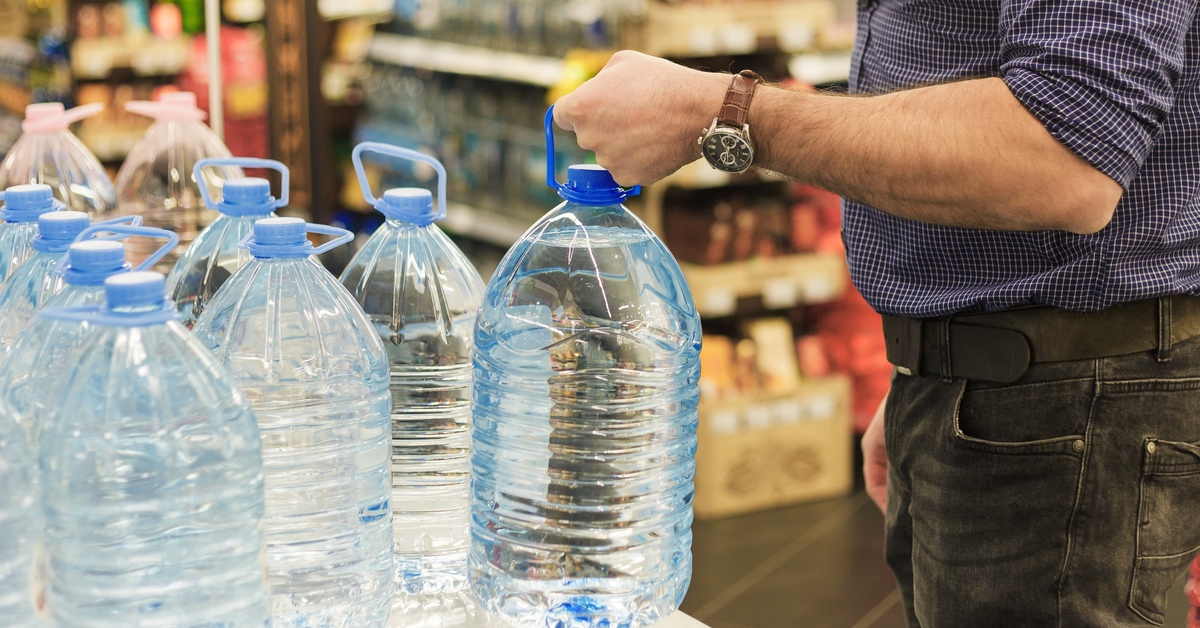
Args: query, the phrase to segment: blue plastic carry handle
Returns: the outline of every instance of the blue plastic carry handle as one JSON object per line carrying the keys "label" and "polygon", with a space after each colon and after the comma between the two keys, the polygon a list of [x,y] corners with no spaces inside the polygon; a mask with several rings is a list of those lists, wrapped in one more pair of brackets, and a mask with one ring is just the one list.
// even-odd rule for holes
{"label": "blue plastic carry handle", "polygon": [[433,167],[438,176],[437,187],[437,202],[438,210],[434,217],[435,221],[446,218],[446,171],[442,163],[436,159],[418,151],[378,142],[364,142],[357,145],[352,152],[352,159],[364,198],[372,207],[376,207],[382,200],[374,196],[371,190],[362,161],[362,153],[371,152],[427,164]]}
{"label": "blue plastic carry handle", "polygon": [[200,190],[205,206],[209,208],[215,208],[215,204],[208,191],[208,187],[203,181],[203,169],[208,167],[227,166],[235,166],[245,168],[261,168],[275,170],[281,174],[281,195],[275,203],[275,208],[282,208],[287,206],[289,198],[290,182],[290,172],[286,165],[276,160],[253,158],[235,157],[231,158],[207,158],[194,163],[193,174]]}
{"label": "blue plastic carry handle", "polygon": [[[74,242],[80,242],[90,239],[97,238],[99,233],[111,233],[115,235],[100,239],[115,240],[125,239],[129,237],[145,237],[165,240],[166,242],[134,269],[142,272],[149,269],[178,245],[179,236],[172,231],[146,226],[135,226],[131,225],[98,223],[81,232]],[[58,270],[60,273],[69,263],[70,257],[66,256],[59,265]]]}

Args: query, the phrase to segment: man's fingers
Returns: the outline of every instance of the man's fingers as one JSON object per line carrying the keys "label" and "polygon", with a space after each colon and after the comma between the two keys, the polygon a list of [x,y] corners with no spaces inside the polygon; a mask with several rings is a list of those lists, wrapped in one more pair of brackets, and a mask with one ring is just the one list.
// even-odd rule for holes
{"label": "man's fingers", "polygon": [[573,108],[573,102],[572,95],[568,94],[557,101],[554,106],[554,121],[561,129],[569,131],[574,131]]}
{"label": "man's fingers", "polygon": [[877,506],[881,512],[887,513],[887,489],[886,484],[876,485],[867,484],[866,490],[870,498]]}

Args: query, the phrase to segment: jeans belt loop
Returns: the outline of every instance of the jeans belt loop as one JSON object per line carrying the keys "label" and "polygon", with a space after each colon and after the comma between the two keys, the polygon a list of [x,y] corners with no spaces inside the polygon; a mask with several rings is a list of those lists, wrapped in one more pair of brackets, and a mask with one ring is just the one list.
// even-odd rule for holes
{"label": "jeans belt loop", "polygon": [[952,360],[952,353],[950,329],[951,317],[946,317],[937,321],[938,346],[941,353],[941,371],[944,383],[952,383],[954,374]]}
{"label": "jeans belt loop", "polygon": [[1156,358],[1158,362],[1165,362],[1170,361],[1170,352],[1172,344],[1172,330],[1171,326],[1172,318],[1172,298],[1169,296],[1158,298],[1158,345]]}

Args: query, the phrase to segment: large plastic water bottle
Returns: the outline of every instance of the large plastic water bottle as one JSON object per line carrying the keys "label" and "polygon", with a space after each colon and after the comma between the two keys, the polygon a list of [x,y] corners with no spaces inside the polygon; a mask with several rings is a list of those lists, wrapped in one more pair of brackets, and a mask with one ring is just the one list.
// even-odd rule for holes
{"label": "large plastic water bottle", "polygon": [[110,277],[105,283],[106,305],[77,308],[46,308],[39,316],[89,325],[92,330],[62,375],[64,382],[51,402],[40,451],[47,576],[47,604],[56,626],[111,628],[134,626],[269,626],[269,598],[262,552],[264,501],[261,444],[253,412],[225,370],[176,320],[178,313],[165,296],[165,278],[156,272],[130,272]]}
{"label": "large plastic water bottle", "polygon": [[15,270],[35,253],[32,242],[38,233],[38,219],[42,214],[63,210],[64,204],[54,199],[51,188],[43,184],[23,184],[10,187],[1,195],[5,203],[0,213],[0,243],[0,282],[4,282]]}
{"label": "large plastic water bottle", "polygon": [[95,103],[66,110],[60,102],[28,105],[25,110],[26,117],[22,125],[23,133],[14,144],[0,164],[0,189],[16,185],[33,183],[50,185],[55,197],[66,204],[68,209],[85,212],[94,217],[104,217],[116,210],[116,194],[114,185],[103,166],[95,156],[68,128],[72,123],[102,112],[103,105]]}
{"label": "large plastic water bottle", "polygon": [[[701,326],[681,269],[660,240],[621,203],[633,192],[617,186],[608,172],[596,166],[570,166],[566,185],[555,183],[552,157],[547,180],[567,201],[540,219],[507,254],[489,284],[476,326],[471,579],[484,607],[523,626],[554,628],[634,628],[653,625],[677,608],[690,582],[692,502]],[[548,154],[553,155],[552,114],[546,114]]]}
{"label": "large plastic water bottle", "polygon": [[[87,214],[73,211],[59,211],[42,214],[38,219],[38,235],[32,239],[31,246],[35,253],[18,268],[0,288],[0,362],[11,347],[21,336],[27,325],[46,302],[64,288],[66,284],[58,269],[69,247],[90,224]],[[140,217],[132,216],[97,224],[140,224]]]}
{"label": "large plastic water bottle", "polygon": [[[73,365],[73,353],[87,336],[91,328],[88,324],[41,317],[35,317],[29,322],[0,365],[0,399],[26,431],[36,450],[45,422],[46,400],[52,398],[63,381],[62,374]],[[149,227],[107,223],[95,225],[81,232],[54,273],[61,276],[64,285],[59,292],[45,301],[43,308],[64,308],[96,306],[104,302],[104,281],[114,275],[130,271],[132,267],[126,261],[124,243],[110,239],[89,239],[103,233],[111,233],[118,238],[139,237],[162,239],[164,244],[136,270],[146,270],[177,245],[178,238],[174,233]]]}
{"label": "large plastic water bottle", "polygon": [[[253,258],[218,291],[194,327],[194,335],[227,366],[252,403],[262,433],[267,497],[266,539],[271,578],[273,620],[280,626],[337,626],[368,628],[385,624],[394,590],[390,509],[390,397],[386,354],[378,336],[354,298],[313,257],[353,239],[347,230],[307,224],[297,218],[268,218],[257,221],[246,243]],[[313,248],[305,232],[337,236],[327,244]]]}
{"label": "large plastic water bottle", "polygon": [[191,328],[204,310],[207,304],[229,277],[251,259],[250,253],[239,245],[249,235],[256,220],[274,216],[274,210],[288,205],[289,169],[279,161],[251,158],[205,159],[197,161],[193,169],[194,178],[199,181],[204,179],[204,168],[216,166],[236,166],[246,168],[270,168],[280,172],[282,192],[278,200],[270,194],[270,182],[264,178],[248,177],[225,180],[221,200],[214,202],[205,185],[200,190],[206,207],[219,212],[219,216],[200,233],[175,264],[168,276],[168,295],[180,309],[184,326]]}
{"label": "large plastic water bottle", "polygon": [[40,534],[38,527],[35,479],[36,459],[23,431],[1,402],[0,404],[0,530],[4,530],[0,537],[0,624],[8,628],[34,628],[42,625],[36,613],[33,576],[35,564],[35,550]]}
{"label": "large plastic water bottle", "polygon": [[[166,272],[201,229],[217,216],[205,208],[201,198],[209,189],[219,191],[226,180],[244,177],[240,168],[228,166],[211,170],[193,177],[195,163],[204,158],[231,158],[230,151],[204,122],[205,112],[196,106],[196,95],[190,92],[171,92],[161,95],[158,101],[133,101],[126,103],[126,109],[132,113],[154,118],[155,122],[141,139],[130,151],[117,175],[116,190],[120,213],[126,215],[143,215],[146,225],[171,230],[180,235],[181,246],[165,258],[159,269]],[[133,247],[130,258],[137,263],[150,252]]]}
{"label": "large plastic water bottle", "polygon": [[[353,159],[366,201],[387,217],[342,273],[341,281],[362,306],[386,348],[391,371],[392,505],[397,584],[401,593],[428,594],[462,590],[467,586],[466,561],[469,544],[469,475],[471,356],[475,315],[483,294],[483,283],[473,265],[432,221],[445,216],[445,170],[439,162],[418,152],[378,143],[364,143],[354,148]],[[390,189],[377,199],[371,192],[362,161],[363,152],[374,152],[433,165],[439,176],[438,194],[441,211],[435,213],[431,191],[419,188]]]}

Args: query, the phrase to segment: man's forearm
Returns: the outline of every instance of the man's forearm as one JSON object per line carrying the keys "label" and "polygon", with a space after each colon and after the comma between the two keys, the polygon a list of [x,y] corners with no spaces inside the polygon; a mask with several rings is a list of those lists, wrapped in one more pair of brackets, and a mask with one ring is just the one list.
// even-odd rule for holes
{"label": "man's forearm", "polygon": [[1106,225],[1122,192],[1120,186],[1057,141],[1013,96],[1001,79],[989,78],[927,87],[878,96],[852,97],[793,92],[776,88],[761,88],[755,97],[750,114],[751,130],[759,153],[756,165],[830,190],[896,215],[926,222],[964,227],[1011,230],[1059,229],[1091,233]]}
{"label": "man's forearm", "polygon": [[[1123,191],[1120,185],[1063,146],[1018,102],[1001,79],[988,77],[877,96],[854,97],[801,93],[762,85],[753,99],[748,123],[759,154],[755,164],[803,182],[813,183],[898,216],[951,226],[1013,230],[1066,230],[1083,233],[1097,231],[1107,224]],[[625,51],[615,54],[600,74],[557,102],[555,114],[560,127],[575,131],[580,146],[593,152],[621,185],[651,184],[700,156],[697,138],[718,112],[730,79],[727,75],[700,72],[640,53]]]}

